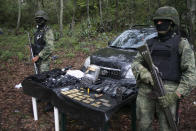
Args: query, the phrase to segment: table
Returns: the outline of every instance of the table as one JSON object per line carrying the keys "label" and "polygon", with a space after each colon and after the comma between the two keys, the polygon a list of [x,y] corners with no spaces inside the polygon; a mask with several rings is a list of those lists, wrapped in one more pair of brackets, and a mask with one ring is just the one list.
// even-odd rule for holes
{"label": "table", "polygon": [[[91,126],[98,129],[103,130],[106,124],[110,119],[112,115],[116,112],[122,107],[128,103],[133,103],[132,109],[133,111],[132,115],[134,119],[135,119],[135,105],[136,93],[131,95],[125,99],[124,100],[120,100],[104,94],[98,97],[95,97],[96,92],[90,92],[89,95],[86,89],[78,89],[77,90],[76,85],[72,85],[61,88],[57,88],[51,89],[45,87],[39,83],[29,78],[26,78],[22,83],[23,88],[23,92],[28,95],[45,101],[51,102],[55,107],[55,112],[58,112],[58,110],[66,115],[69,115],[71,118],[80,120],[85,121]],[[68,93],[67,95],[66,92],[71,91],[69,92],[73,91],[73,90],[77,91],[70,94],[75,94],[80,93],[83,95],[78,95],[77,97],[72,96]],[[83,98],[85,99],[77,100],[78,96],[86,96]],[[135,128],[135,120],[133,120],[132,119],[133,129]],[[97,105],[92,105],[96,103],[100,103],[98,108]],[[86,103],[85,100],[89,100],[90,102],[91,103]],[[58,120],[58,115],[57,118]]]}

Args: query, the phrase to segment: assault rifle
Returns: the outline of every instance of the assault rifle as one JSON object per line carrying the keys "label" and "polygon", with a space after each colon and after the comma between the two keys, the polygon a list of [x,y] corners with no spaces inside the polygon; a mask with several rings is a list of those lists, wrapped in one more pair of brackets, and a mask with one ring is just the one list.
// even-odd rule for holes
{"label": "assault rifle", "polygon": [[[34,56],[32,45],[30,37],[29,32],[27,32],[28,35],[29,45],[31,53],[31,58],[35,57]],[[38,69],[36,63],[34,63],[34,66],[35,74],[38,74]]]}
{"label": "assault rifle", "polygon": [[[140,53],[144,59],[144,60],[146,63],[151,73],[153,80],[154,83],[153,90],[157,92],[158,94],[157,98],[158,97],[165,96],[166,94],[165,88],[164,87],[163,82],[160,75],[161,75],[158,69],[153,63],[150,53],[148,46],[145,44],[141,46],[138,49]],[[169,125],[173,131],[178,131],[176,124],[172,116],[172,114],[169,108],[170,107],[166,107],[164,108],[163,108],[165,115]]]}
{"label": "assault rifle", "polygon": [[[32,103],[33,109],[34,119],[35,121],[38,120],[37,106],[36,98],[34,97],[32,97]],[[31,58],[35,57],[34,56],[33,52],[32,45],[30,37],[29,32],[27,32],[29,43],[29,45],[31,53]],[[38,69],[36,63],[34,63],[34,66],[35,74],[38,74]]]}

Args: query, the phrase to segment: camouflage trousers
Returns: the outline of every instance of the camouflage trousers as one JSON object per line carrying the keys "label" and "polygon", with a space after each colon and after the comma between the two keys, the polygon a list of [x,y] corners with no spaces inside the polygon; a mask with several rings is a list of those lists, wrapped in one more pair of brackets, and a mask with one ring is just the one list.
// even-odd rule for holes
{"label": "camouflage trousers", "polygon": [[[151,87],[143,84],[141,84],[139,88],[139,90],[136,102],[136,106],[137,124],[137,130],[140,131],[151,131],[153,130],[152,126],[152,122],[153,122],[155,115],[158,119],[159,125],[159,131],[172,131],[170,127],[169,126],[162,108],[159,104],[158,101],[150,96],[149,95],[151,91],[152,93]],[[177,85],[173,83],[168,83],[170,84],[166,84],[165,87],[168,93],[171,92],[175,91],[177,87]],[[170,105],[170,109],[174,118],[175,118],[176,112],[176,104],[175,104],[171,106]]]}
{"label": "camouflage trousers", "polygon": [[35,64],[37,64],[38,72],[41,73],[45,71],[49,71],[50,69],[50,60],[40,60]]}

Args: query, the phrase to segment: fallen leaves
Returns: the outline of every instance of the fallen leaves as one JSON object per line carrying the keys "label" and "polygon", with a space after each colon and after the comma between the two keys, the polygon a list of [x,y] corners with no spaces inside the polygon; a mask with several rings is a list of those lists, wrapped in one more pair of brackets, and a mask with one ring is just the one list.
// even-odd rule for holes
{"label": "fallen leaves", "polygon": [[[16,60],[12,60],[14,61],[8,63],[2,62],[1,63],[7,66],[0,67],[0,122],[2,130],[33,131],[54,131],[54,119],[53,112],[44,113],[43,109],[47,103],[42,102],[38,103],[38,113],[39,121],[34,121],[33,117],[32,108],[31,97],[24,94],[21,89],[15,89],[14,86],[22,81],[26,77],[34,73],[33,69],[33,65],[20,62]],[[181,111],[180,124],[180,130],[192,130],[196,129],[196,105],[192,103],[196,100],[196,89],[194,89],[189,96],[185,98],[182,102],[180,107]],[[131,131],[131,114],[130,107],[125,107],[121,110],[111,118],[109,131]],[[70,65],[74,66],[74,69],[79,69],[82,65],[87,55],[80,52],[75,55],[75,58],[60,58],[62,62],[61,64],[55,64],[52,61],[52,69],[57,68],[63,68]],[[77,130],[83,130],[94,131],[94,128],[88,126],[76,120],[74,120],[68,117],[67,122],[66,128],[68,131]],[[157,128],[157,123],[152,125]]]}

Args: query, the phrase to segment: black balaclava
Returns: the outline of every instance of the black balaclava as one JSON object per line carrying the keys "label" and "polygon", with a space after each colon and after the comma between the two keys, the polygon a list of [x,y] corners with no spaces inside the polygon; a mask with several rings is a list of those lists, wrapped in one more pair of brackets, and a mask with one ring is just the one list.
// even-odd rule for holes
{"label": "black balaclava", "polygon": [[[173,25],[175,25],[171,22],[173,21],[168,20],[155,20],[154,23],[156,27],[158,34],[158,38],[162,41],[166,41],[171,38],[174,32],[173,29]],[[161,21],[161,24],[157,24],[160,22],[158,21]]]}
{"label": "black balaclava", "polygon": [[43,28],[46,24],[46,20],[41,17],[37,17],[36,16],[35,21],[37,25],[38,30],[39,29]]}

